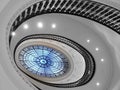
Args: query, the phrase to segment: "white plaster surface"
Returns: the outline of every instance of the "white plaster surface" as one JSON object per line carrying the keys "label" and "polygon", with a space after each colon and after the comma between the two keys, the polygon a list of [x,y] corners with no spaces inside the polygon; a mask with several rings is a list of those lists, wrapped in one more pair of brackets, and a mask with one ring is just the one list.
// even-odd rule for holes
{"label": "white plaster surface", "polygon": [[[20,90],[22,89],[17,89],[16,87],[9,78],[8,76],[10,76],[5,74],[7,73],[5,73],[3,68],[2,67],[0,62],[0,90]],[[10,0],[0,0],[0,12],[3,10],[5,6]],[[109,4],[110,2],[111,1],[118,4],[119,2],[120,4],[120,0],[95,0],[98,1],[103,2],[107,1]],[[118,41],[114,39],[116,39],[120,38],[120,37],[116,36],[118,38],[111,38],[114,40],[111,40],[115,42],[113,43],[116,43],[117,48],[118,47],[120,43],[120,42],[116,42]],[[116,87],[112,90],[118,90],[119,88],[120,87]],[[120,86],[120,83],[116,83],[119,84],[115,86]],[[120,47],[118,51],[118,49],[116,49],[118,53],[120,49]],[[114,3],[113,7],[115,5]],[[119,6],[120,5],[116,6],[119,7]],[[120,58],[119,55],[118,58]],[[119,60],[118,63],[120,63]],[[107,35],[110,36],[112,35]],[[1,46],[0,48],[2,48]],[[97,26],[97,25],[96,24],[96,26]],[[111,41],[111,43],[112,43],[112,42]]]}

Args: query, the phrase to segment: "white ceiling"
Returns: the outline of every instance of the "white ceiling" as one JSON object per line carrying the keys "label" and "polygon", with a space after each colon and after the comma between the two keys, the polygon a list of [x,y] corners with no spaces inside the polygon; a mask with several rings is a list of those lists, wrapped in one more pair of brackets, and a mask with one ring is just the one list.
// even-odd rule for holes
{"label": "white ceiling", "polygon": [[[0,90],[17,90],[17,89],[14,85],[9,79],[5,73],[1,65],[0,66],[0,73],[1,71],[0,76]],[[8,0],[0,0],[0,12],[4,9],[5,5],[10,1]],[[6,83],[6,82],[7,82],[8,83]],[[6,85],[7,84],[7,87]]]}
{"label": "white ceiling", "polygon": [[0,0],[0,13],[5,6],[10,0]]}
{"label": "white ceiling", "polygon": [[[14,85],[9,79],[5,73],[2,67],[1,66],[0,64],[0,90],[18,90]],[[120,4],[120,0],[97,0],[95,1],[99,1],[104,3],[111,4],[111,5],[116,7],[120,9],[120,5],[118,5],[118,2]],[[0,12],[4,9],[5,5],[11,0],[0,0]],[[114,3],[113,4],[113,2],[114,2]],[[6,85],[7,85],[7,86],[6,87]]]}

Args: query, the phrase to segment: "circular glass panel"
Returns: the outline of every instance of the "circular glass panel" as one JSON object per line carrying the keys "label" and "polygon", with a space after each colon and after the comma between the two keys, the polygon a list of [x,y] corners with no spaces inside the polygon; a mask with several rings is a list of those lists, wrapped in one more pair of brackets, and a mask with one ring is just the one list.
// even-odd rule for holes
{"label": "circular glass panel", "polygon": [[33,73],[44,77],[57,77],[62,75],[66,73],[69,67],[68,58],[61,52],[60,51],[50,47],[46,46],[36,45],[32,45],[34,46],[28,46],[22,49],[19,54],[19,58],[20,62],[24,68]]}
{"label": "circular glass panel", "polygon": [[19,41],[19,42],[16,46],[15,50],[14,51],[14,57],[15,63],[20,70],[26,75],[31,77],[34,80],[36,80],[44,84],[57,87],[75,87],[83,85],[89,82],[93,76],[95,68],[94,58],[92,56],[87,50],[78,44],[73,41],[63,37],[55,35],[36,35],[34,36],[26,37]]}

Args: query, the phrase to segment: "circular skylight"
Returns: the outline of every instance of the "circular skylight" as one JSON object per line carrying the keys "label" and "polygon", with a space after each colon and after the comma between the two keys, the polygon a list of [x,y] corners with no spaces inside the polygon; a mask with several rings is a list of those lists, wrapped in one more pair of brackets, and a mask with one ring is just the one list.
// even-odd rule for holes
{"label": "circular skylight", "polygon": [[34,46],[28,46],[22,49],[19,54],[19,58],[20,62],[24,68],[33,73],[44,77],[57,77],[63,75],[68,69],[69,65],[67,57],[61,52],[53,48],[46,46],[36,45],[32,45]]}
{"label": "circular skylight", "polygon": [[37,36],[32,36],[23,38],[16,46],[16,47],[14,51],[14,59],[17,66],[25,75],[29,76],[33,79],[39,81],[43,83],[51,86],[62,87],[66,87],[71,86],[69,87],[74,87],[82,85],[86,83],[90,80],[94,73],[94,62],[92,56],[81,46],[73,41],[63,37],[54,35],[39,35]]}

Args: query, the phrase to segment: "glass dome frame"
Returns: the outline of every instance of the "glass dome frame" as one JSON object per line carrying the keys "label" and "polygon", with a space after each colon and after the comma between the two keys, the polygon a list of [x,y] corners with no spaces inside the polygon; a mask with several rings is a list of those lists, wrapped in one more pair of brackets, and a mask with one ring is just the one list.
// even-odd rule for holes
{"label": "glass dome frame", "polygon": [[[95,63],[94,59],[90,53],[83,47],[77,43],[69,39],[58,35],[46,34],[41,34],[37,35],[32,35],[25,37],[21,40],[20,40],[16,46],[15,50],[14,51],[14,60],[18,68],[24,73],[28,76],[32,78],[37,81],[50,86],[64,88],[76,87],[81,86],[87,83],[91,80],[94,75],[95,71]],[[36,40],[38,39],[42,39],[42,40],[46,39],[55,41],[66,44],[67,45],[79,52],[83,57],[85,61],[85,71],[83,70],[84,73],[82,74],[81,72],[81,78],[78,78],[80,79],[74,82],[69,83],[69,82],[64,84],[56,83],[54,83],[54,81],[58,81],[59,80],[64,79],[70,75],[72,73],[73,69],[74,66],[72,65],[73,61],[72,62],[71,56],[68,56],[70,55],[66,53],[67,52],[62,49],[64,51],[61,51],[65,53],[63,54],[66,54],[67,57],[69,57],[70,63],[71,64],[70,67],[71,65],[69,72],[64,76],[59,78],[55,78],[54,80],[54,78],[50,79],[51,78],[45,78],[47,79],[43,78],[41,79],[39,76],[35,75],[31,75],[31,73],[27,71],[24,71],[24,69],[22,66],[23,70],[20,68],[19,68],[18,64],[20,65],[18,61],[16,56],[18,56],[18,52],[17,54],[15,53],[20,51],[17,51],[22,49],[18,49],[18,48],[21,43],[23,44],[26,43],[24,42],[31,39],[32,40],[32,45],[36,44],[35,45],[37,44],[35,43],[33,43],[33,40],[36,39]],[[58,46],[57,48],[59,51],[59,49],[61,50]],[[55,48],[56,48],[56,46],[52,46]],[[24,45],[22,46],[26,47]],[[45,45],[44,43],[43,45]],[[52,81],[50,82],[48,81]],[[47,44],[48,46],[48,43]],[[26,73],[27,72],[29,73]],[[53,81],[53,84],[52,82]]]}

